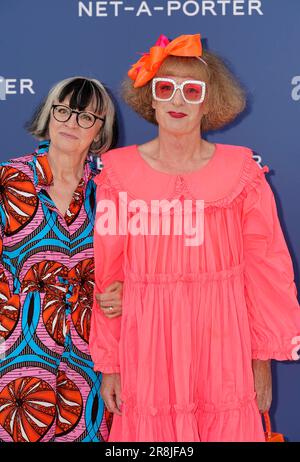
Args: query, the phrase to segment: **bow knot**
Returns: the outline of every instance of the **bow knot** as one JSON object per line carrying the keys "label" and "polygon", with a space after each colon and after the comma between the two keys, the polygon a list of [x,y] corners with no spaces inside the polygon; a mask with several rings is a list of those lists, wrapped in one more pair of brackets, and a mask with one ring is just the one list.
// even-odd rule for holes
{"label": "bow knot", "polygon": [[132,67],[128,72],[128,76],[135,81],[134,86],[135,88],[143,86],[152,79],[163,62],[168,56],[193,57],[198,57],[202,56],[202,47],[200,34],[196,34],[194,35],[183,35],[178,37],[172,41],[169,41],[167,37],[163,35],[160,36],[155,45],[151,47],[150,52],[143,55]]}

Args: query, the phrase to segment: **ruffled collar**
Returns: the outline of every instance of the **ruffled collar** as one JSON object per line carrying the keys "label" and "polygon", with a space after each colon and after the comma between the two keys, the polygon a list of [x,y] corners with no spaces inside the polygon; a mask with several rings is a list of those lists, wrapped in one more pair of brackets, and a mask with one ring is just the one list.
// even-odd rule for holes
{"label": "ruffled collar", "polygon": [[215,152],[210,161],[202,168],[190,173],[176,174],[168,174],[152,168],[141,156],[136,145],[109,151],[102,156],[104,168],[101,174],[102,179],[98,176],[95,181],[103,184],[105,176],[108,183],[115,189],[119,191],[126,191],[132,199],[141,199],[148,202],[154,199],[165,199],[170,200],[181,197],[204,200],[206,206],[214,205],[219,206],[226,206],[232,202],[234,198],[238,196],[244,188],[246,184],[251,183],[268,171],[268,167],[260,168],[253,158],[252,150],[244,147],[221,144],[217,144]]}

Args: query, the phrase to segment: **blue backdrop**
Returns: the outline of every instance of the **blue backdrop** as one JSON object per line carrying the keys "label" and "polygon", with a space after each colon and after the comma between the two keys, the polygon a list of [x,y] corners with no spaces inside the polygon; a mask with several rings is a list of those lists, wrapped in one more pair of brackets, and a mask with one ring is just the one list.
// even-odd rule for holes
{"label": "blue backdrop", "polygon": [[[30,152],[36,147],[36,142],[25,131],[23,126],[52,85],[63,78],[78,75],[98,78],[110,88],[118,103],[119,122],[121,128],[119,144],[142,143],[155,135],[155,128],[141,119],[122,103],[119,96],[119,86],[130,65],[140,56],[136,53],[147,51],[162,32],[170,38],[183,34],[201,33],[207,47],[224,57],[249,92],[249,106],[244,116],[227,129],[208,135],[209,140],[251,147],[271,169],[270,182],[276,197],[281,221],[293,260],[299,291],[299,269],[297,261],[300,251],[299,215],[300,121],[300,65],[299,54],[300,32],[300,0],[202,0],[193,1],[141,0],[117,1],[37,0],[0,0],[0,118],[1,122],[0,161]],[[299,395],[300,363],[273,362],[274,390],[272,417],[277,430],[284,433],[289,441],[300,441],[300,400]]]}

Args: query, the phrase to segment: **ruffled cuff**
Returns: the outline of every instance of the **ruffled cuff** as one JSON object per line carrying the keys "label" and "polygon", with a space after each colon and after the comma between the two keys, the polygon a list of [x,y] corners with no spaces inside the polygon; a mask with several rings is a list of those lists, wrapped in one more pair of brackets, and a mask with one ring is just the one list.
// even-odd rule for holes
{"label": "ruffled cuff", "polygon": [[252,359],[265,360],[274,359],[280,361],[296,361],[300,359],[300,335],[292,338],[281,339],[279,342],[273,343],[268,343],[252,346]]}
{"label": "ruffled cuff", "polygon": [[94,370],[105,374],[120,373],[120,366],[103,365],[103,364],[96,363],[95,365],[94,363]]}

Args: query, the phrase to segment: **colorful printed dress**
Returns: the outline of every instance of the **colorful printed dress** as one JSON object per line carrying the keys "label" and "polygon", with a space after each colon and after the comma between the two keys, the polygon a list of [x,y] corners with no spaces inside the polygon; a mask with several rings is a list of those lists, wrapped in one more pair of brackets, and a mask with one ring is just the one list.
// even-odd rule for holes
{"label": "colorful printed dress", "polygon": [[35,153],[2,163],[0,167],[1,257],[0,264],[0,441],[11,442],[49,442],[79,442],[102,441],[107,439],[110,422],[99,393],[101,375],[93,370],[93,365],[89,352],[88,343],[94,283],[93,236],[95,195],[95,185],[92,178],[99,172],[100,165],[90,156],[86,162],[83,177],[79,183],[65,216],[60,214],[47,191],[53,180],[47,157],[49,142],[43,142]]}
{"label": "colorful printed dress", "polygon": [[[112,280],[124,280],[122,318],[108,319],[94,306],[92,316],[90,347],[96,370],[106,373],[120,372],[122,393],[122,416],[114,415],[109,441],[264,441],[261,417],[256,404],[251,359],[293,360],[293,338],[300,335],[300,311],[296,296],[292,264],[279,222],[273,193],[265,178],[268,167],[260,168],[247,148],[217,144],[213,157],[204,167],[191,173],[179,175],[166,174],[153,169],[140,155],[136,146],[110,151],[102,156],[104,171],[94,180],[97,184],[97,211],[95,225],[95,282],[97,290],[102,291]],[[170,213],[171,233],[155,232],[148,225],[158,212],[162,224],[162,209],[153,208],[153,201],[204,201],[204,241],[198,246],[186,245],[185,237],[173,226],[177,212]],[[104,200],[112,216],[116,216],[119,233],[105,232],[101,207]],[[195,219],[196,207],[187,210],[184,220]],[[126,222],[135,225],[125,235]]]}

